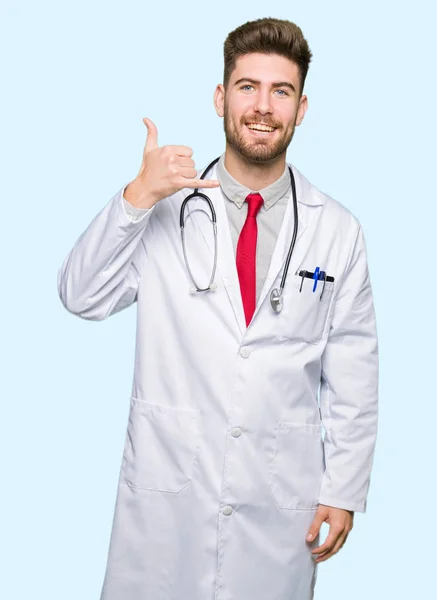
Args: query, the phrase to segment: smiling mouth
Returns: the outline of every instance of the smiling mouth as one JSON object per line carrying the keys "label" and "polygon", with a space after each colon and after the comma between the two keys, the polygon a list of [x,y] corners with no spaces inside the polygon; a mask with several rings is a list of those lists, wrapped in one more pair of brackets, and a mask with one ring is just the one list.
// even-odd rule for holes
{"label": "smiling mouth", "polygon": [[246,123],[246,127],[250,130],[259,133],[267,134],[272,133],[277,129],[271,126],[259,123]]}

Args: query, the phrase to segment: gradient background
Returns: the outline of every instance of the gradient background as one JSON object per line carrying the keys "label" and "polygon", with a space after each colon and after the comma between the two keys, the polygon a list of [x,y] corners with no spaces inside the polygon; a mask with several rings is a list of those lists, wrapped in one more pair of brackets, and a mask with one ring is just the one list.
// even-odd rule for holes
{"label": "gradient background", "polygon": [[432,1],[296,2],[245,0],[218,3],[184,2],[55,2],[3,2],[0,10],[1,100],[1,303],[0,454],[1,458],[0,597],[9,600],[98,600],[103,579],[132,384],[135,331],[134,307],[97,324],[69,315],[59,301],[56,285],[57,269],[81,232],[123,184],[135,177],[140,166],[146,131],[141,118],[148,116],[157,124],[160,144],[184,144],[193,147],[197,167],[202,167],[225,149],[222,122],[215,114],[211,98],[216,84],[222,81],[222,44],[228,32],[248,20],[268,16],[291,19],[301,27],[314,55],[305,86],[310,108],[296,133],[287,157],[312,183],[344,204],[360,219],[365,233],[378,322],[381,358],[380,432],[366,515],[356,514],[355,527],[341,553],[320,565],[315,600],[349,600],[430,598],[434,582],[436,462],[436,398],[435,251],[436,196],[434,182],[436,154],[435,15]]}

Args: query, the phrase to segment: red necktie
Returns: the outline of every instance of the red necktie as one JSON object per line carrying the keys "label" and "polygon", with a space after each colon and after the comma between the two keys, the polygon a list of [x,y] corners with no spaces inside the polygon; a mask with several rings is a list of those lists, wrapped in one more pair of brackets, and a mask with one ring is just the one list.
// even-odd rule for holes
{"label": "red necktie", "polygon": [[263,199],[259,193],[250,193],[244,201],[248,202],[248,211],[246,219],[238,240],[236,255],[236,263],[246,322],[246,326],[248,326],[252,318],[256,305],[256,255],[257,233],[257,226],[256,217],[263,203]]}

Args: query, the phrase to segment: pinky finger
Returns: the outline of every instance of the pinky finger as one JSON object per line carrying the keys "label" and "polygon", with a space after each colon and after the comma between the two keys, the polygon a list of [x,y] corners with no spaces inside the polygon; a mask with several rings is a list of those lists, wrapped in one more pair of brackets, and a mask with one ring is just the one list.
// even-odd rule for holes
{"label": "pinky finger", "polygon": [[218,187],[220,186],[220,182],[216,180],[208,180],[192,179],[194,180],[187,179],[185,182],[185,187],[194,188],[213,188]]}

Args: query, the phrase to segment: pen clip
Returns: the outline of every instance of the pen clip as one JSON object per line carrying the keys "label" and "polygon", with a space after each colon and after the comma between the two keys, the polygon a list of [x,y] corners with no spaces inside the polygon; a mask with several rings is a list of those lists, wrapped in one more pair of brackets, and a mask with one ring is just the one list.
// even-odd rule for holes
{"label": "pen clip", "polygon": [[314,280],[313,292],[317,291],[316,290],[318,280],[319,276],[320,268],[317,266],[314,272],[313,278]]}
{"label": "pen clip", "polygon": [[307,271],[305,270],[304,269],[301,273],[301,283],[299,291],[300,294],[302,291],[303,283],[305,276],[306,278]]}
{"label": "pen clip", "polygon": [[321,301],[323,296],[326,284],[327,275],[325,271],[321,271],[320,276],[321,279],[323,274],[323,278],[324,282],[323,285],[322,292],[319,299]]}

